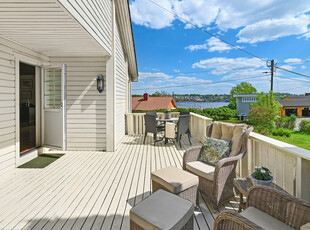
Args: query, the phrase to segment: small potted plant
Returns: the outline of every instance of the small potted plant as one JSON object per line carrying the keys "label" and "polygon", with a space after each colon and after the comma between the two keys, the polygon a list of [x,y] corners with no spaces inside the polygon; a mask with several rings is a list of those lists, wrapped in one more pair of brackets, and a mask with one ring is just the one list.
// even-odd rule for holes
{"label": "small potted plant", "polygon": [[269,169],[265,167],[261,166],[256,166],[254,172],[250,175],[250,179],[252,180],[253,185],[261,185],[268,186],[272,183],[273,179],[272,175]]}
{"label": "small potted plant", "polygon": [[172,110],[168,109],[167,110],[164,115],[164,116],[166,119],[170,119],[171,117],[171,112],[170,111]]}

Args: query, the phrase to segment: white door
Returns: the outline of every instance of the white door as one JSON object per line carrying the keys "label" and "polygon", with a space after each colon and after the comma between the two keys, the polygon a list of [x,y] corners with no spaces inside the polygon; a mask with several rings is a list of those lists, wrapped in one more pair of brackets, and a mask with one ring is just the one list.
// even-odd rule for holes
{"label": "white door", "polygon": [[44,145],[65,150],[66,150],[66,99],[65,94],[66,96],[65,88],[66,90],[66,64],[58,67],[49,67],[43,69],[43,95],[42,93],[43,101],[43,115],[43,135],[42,137]]}

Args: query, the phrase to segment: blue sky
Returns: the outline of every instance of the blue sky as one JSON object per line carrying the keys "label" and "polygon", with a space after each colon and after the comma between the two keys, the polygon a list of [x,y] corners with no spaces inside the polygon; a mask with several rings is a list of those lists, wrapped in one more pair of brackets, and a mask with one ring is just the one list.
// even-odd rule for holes
{"label": "blue sky", "polygon": [[[242,81],[250,82],[260,91],[268,92],[270,88],[270,74],[262,73],[269,70],[264,60],[258,59],[230,46],[185,22],[157,6],[148,0],[131,0],[130,3],[139,73],[139,83],[133,83],[133,94],[141,94],[145,92],[165,91],[179,93],[222,94],[229,93],[231,88]],[[274,59],[277,66],[310,76],[310,1],[300,0],[291,1],[285,0],[250,0],[246,1],[218,0],[154,0],[168,10],[180,16],[195,25],[263,59]],[[310,78],[299,76],[277,69],[275,74],[274,87],[274,92],[287,92],[301,94],[310,91]]]}

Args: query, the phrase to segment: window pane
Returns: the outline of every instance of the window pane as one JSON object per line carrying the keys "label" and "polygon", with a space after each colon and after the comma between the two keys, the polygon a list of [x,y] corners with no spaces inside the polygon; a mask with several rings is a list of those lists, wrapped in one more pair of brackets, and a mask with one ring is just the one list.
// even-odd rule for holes
{"label": "window pane", "polygon": [[59,109],[61,104],[61,69],[59,68],[51,68],[49,69],[45,69],[44,74],[44,102],[45,100],[44,107],[47,109]]}

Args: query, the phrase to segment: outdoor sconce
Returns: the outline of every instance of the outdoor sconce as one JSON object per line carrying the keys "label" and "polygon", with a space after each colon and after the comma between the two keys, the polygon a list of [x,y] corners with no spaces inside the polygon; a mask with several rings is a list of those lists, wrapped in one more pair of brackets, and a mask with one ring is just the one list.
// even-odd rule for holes
{"label": "outdoor sconce", "polygon": [[99,93],[103,93],[102,92],[104,89],[104,85],[103,80],[104,80],[102,76],[103,75],[99,75],[97,78],[97,89]]}

